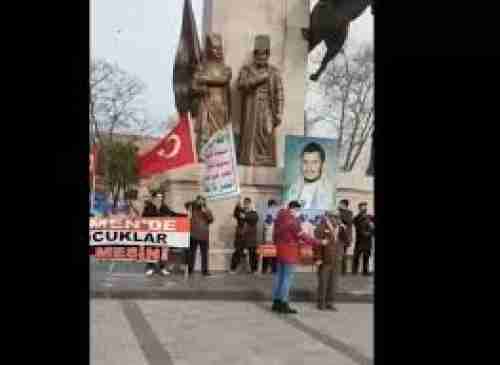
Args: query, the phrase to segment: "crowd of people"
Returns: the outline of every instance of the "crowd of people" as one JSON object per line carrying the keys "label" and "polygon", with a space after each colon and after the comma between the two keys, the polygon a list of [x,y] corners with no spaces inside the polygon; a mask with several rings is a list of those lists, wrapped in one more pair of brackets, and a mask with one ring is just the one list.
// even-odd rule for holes
{"label": "crowd of people", "polygon": [[[317,268],[318,283],[317,292],[317,307],[321,310],[337,310],[334,305],[338,274],[347,274],[347,250],[354,244],[352,264],[352,274],[356,275],[359,271],[359,261],[362,260],[362,275],[370,275],[369,266],[375,231],[374,217],[368,214],[368,206],[366,202],[359,203],[357,216],[350,210],[348,199],[340,200],[337,211],[327,211],[312,231],[304,228],[301,217],[301,202],[294,200],[284,207],[279,205],[274,199],[269,200],[264,214],[263,227],[263,236],[259,239],[257,227],[260,217],[251,198],[245,197],[242,202],[238,202],[233,211],[233,217],[236,222],[234,249],[231,259],[229,273],[234,274],[243,262],[247,265],[249,274],[258,273],[258,261],[257,248],[259,244],[274,244],[276,248],[276,256],[262,258],[262,274],[270,273],[274,275],[272,292],[273,304],[271,310],[282,313],[297,313],[289,304],[289,294],[296,266],[300,261],[300,248],[304,245],[312,246],[314,264]],[[188,250],[176,250],[188,267],[188,274],[193,275],[198,248],[201,255],[201,271],[203,276],[210,276],[209,266],[210,226],[214,221],[214,216],[204,197],[199,195],[194,200],[185,203],[186,213],[178,213],[169,208],[165,201],[165,197],[160,191],[146,197],[142,211],[131,202],[129,211],[132,215],[144,217],[189,217],[191,222],[190,245]],[[170,274],[166,262],[161,261],[156,264],[147,263],[145,270],[145,276]]]}

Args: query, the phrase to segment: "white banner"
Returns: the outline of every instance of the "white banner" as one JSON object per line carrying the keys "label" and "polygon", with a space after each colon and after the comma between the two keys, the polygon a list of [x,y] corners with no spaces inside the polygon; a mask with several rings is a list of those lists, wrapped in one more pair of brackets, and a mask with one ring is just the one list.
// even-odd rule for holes
{"label": "white banner", "polygon": [[200,155],[203,161],[203,165],[201,177],[201,187],[203,195],[209,200],[214,200],[228,198],[240,195],[238,171],[232,125],[228,124],[226,127],[216,132],[204,146],[200,152]]}
{"label": "white banner", "polygon": [[181,248],[189,248],[190,232],[146,232],[118,230],[95,230],[89,233],[89,242],[90,246],[107,246],[112,245],[129,246],[127,245],[136,246],[146,245],[149,246],[163,246]]}
{"label": "white banner", "polygon": [[190,220],[186,217],[129,218],[125,217],[112,217],[108,218],[90,218],[89,223],[89,246],[161,246],[180,248],[188,248],[190,240]]}

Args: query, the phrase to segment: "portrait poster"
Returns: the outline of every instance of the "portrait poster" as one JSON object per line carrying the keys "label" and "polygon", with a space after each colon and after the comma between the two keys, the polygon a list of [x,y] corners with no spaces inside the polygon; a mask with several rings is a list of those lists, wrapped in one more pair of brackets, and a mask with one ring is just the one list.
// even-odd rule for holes
{"label": "portrait poster", "polygon": [[286,136],[285,145],[284,186],[282,192],[283,203],[287,204],[293,200],[299,201],[303,207],[300,218],[304,229],[312,232],[315,226],[319,224],[326,210],[336,210],[336,143],[336,139],[295,136]]}

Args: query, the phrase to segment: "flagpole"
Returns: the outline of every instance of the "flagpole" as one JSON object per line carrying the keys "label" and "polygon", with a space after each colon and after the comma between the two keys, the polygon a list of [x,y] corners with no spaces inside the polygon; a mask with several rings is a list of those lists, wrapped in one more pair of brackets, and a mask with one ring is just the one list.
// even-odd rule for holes
{"label": "flagpole", "polygon": [[90,136],[92,140],[91,142],[92,144],[90,147],[90,152],[92,160],[92,180],[91,195],[91,199],[90,206],[91,212],[94,208],[95,194],[95,156],[94,152],[95,144],[95,127],[91,122],[90,126],[91,126]]}
{"label": "flagpole", "polygon": [[92,183],[91,200],[91,210],[95,209],[94,208],[95,201],[95,197],[96,179],[96,174],[94,169],[93,174]]}
{"label": "flagpole", "polygon": [[194,132],[194,128],[191,116],[191,111],[188,111],[187,114],[190,132],[191,135],[192,149],[194,153],[195,161],[193,162],[198,163],[199,161],[198,156],[197,145],[196,141],[198,138],[198,136],[195,136]]}

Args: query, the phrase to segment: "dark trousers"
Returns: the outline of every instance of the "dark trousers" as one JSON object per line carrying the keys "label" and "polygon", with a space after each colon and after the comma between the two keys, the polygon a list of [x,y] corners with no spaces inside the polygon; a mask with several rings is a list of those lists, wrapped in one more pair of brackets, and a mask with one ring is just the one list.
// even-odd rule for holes
{"label": "dark trousers", "polygon": [[276,272],[277,257],[265,257],[263,258],[262,267],[262,273],[266,273],[268,270],[269,266],[271,266],[271,271],[274,275]]}
{"label": "dark trousers", "polygon": [[198,246],[200,247],[202,272],[204,273],[208,273],[208,251],[209,245],[208,241],[193,239],[195,238],[191,238],[190,243],[190,250],[188,267],[189,273],[193,273],[196,257]]}
{"label": "dark trousers", "polygon": [[321,264],[318,269],[318,287],[317,296],[318,304],[323,306],[327,304],[333,304],[335,297],[336,288],[337,284],[337,262],[332,264]]}
{"label": "dark trousers", "polygon": [[347,271],[347,255],[342,255],[341,262],[341,271],[342,275],[345,275]]}
{"label": "dark trousers", "polygon": [[345,275],[347,271],[347,254],[348,247],[347,245],[343,245],[343,251],[340,253],[338,254],[341,256],[340,261],[340,270],[342,275]]}
{"label": "dark trousers", "polygon": [[147,271],[151,269],[157,272],[167,267],[166,266],[167,262],[165,261],[160,261],[156,263],[147,263],[145,269],[145,271]]}
{"label": "dark trousers", "polygon": [[[237,247],[232,255],[230,268],[232,272],[233,271],[237,268],[242,258],[246,256],[244,252],[245,248],[241,247]],[[256,250],[256,247],[248,247],[250,268],[252,272],[257,272],[258,262]]]}
{"label": "dark trousers", "polygon": [[364,249],[359,249],[356,247],[354,251],[353,260],[352,273],[354,274],[358,274],[359,262],[360,256],[362,256],[363,266],[363,274],[366,274],[365,275],[369,273],[369,266],[370,250]]}

